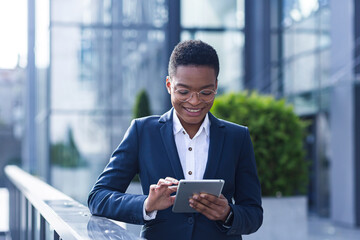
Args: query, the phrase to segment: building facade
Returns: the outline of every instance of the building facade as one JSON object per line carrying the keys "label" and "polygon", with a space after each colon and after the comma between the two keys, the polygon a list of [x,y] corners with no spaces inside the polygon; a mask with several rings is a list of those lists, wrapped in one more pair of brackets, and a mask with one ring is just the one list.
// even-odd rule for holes
{"label": "building facade", "polygon": [[[182,39],[200,39],[213,45],[218,52],[220,59],[219,93],[249,89],[287,99],[301,117],[310,121],[309,132],[306,142],[310,162],[309,209],[313,212],[350,226],[360,226],[360,123],[358,75],[359,70],[359,27],[360,6],[357,0],[320,0],[267,0],[263,1],[243,0],[197,0],[84,0],[80,1],[56,0],[29,0],[29,43],[28,68],[28,101],[32,107],[27,110],[27,130],[25,139],[23,164],[26,169],[41,176],[65,192],[83,202],[87,192],[107,162],[111,153],[119,143],[132,118],[132,110],[137,92],[145,88],[149,94],[152,113],[160,114],[170,108],[169,98],[164,84],[167,73],[167,64],[172,48]],[[68,169],[84,170],[82,175],[69,174],[83,183],[83,192],[69,193],[72,189],[65,183],[76,181],[65,174]]]}

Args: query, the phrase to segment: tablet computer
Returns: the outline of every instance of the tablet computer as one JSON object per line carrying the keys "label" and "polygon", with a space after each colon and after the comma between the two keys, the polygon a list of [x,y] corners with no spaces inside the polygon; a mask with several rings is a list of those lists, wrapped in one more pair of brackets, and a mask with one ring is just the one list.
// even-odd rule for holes
{"label": "tablet computer", "polygon": [[224,180],[220,179],[208,179],[204,180],[180,180],[179,182],[175,200],[172,211],[176,213],[193,213],[198,211],[189,206],[189,200],[194,194],[199,193],[208,193],[216,196],[220,196],[224,184]]}

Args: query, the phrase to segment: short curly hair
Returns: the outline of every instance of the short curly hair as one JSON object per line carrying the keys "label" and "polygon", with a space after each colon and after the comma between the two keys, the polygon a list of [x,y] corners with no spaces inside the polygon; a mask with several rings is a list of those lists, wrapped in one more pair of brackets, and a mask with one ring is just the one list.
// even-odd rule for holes
{"label": "short curly hair", "polygon": [[168,72],[170,77],[175,76],[176,72],[178,66],[187,66],[191,65],[198,66],[209,66],[215,70],[216,80],[220,71],[219,65],[219,61],[218,56],[216,51],[213,47],[206,43],[199,40],[188,40],[179,43],[174,49],[170,57],[168,68]]}

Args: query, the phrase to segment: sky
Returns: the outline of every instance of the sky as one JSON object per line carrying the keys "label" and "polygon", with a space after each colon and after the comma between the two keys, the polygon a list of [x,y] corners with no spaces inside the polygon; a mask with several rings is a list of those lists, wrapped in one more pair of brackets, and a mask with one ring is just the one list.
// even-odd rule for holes
{"label": "sky", "polygon": [[18,56],[20,56],[20,66],[24,67],[26,66],[27,44],[27,0],[0,0],[0,68],[11,69],[16,67],[18,60]]}

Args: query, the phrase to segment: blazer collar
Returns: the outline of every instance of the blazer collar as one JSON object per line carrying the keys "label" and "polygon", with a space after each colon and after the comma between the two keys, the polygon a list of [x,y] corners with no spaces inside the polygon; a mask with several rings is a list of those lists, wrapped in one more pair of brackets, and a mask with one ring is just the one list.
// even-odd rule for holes
{"label": "blazer collar", "polygon": [[[221,157],[225,134],[224,128],[225,126],[220,120],[215,117],[209,112],[208,115],[211,123],[210,130],[210,143],[209,147],[208,160],[203,179],[210,179],[215,177]],[[172,168],[174,172],[176,179],[184,179],[184,173],[183,173],[175,142],[173,134],[173,121],[172,116],[174,109],[172,108],[167,112],[160,117],[159,120],[160,123],[164,123],[160,129],[162,140],[171,163]]]}
{"label": "blazer collar", "polygon": [[162,139],[164,145],[169,159],[175,176],[169,176],[175,178],[179,180],[184,178],[184,173],[183,173],[179,157],[177,150],[175,141],[173,133],[173,124],[172,115],[174,110],[173,108],[167,112],[160,117],[159,122],[164,124],[160,127],[160,131]]}
{"label": "blazer collar", "polygon": [[211,179],[216,177],[216,173],[221,159],[221,157],[223,146],[225,135],[225,126],[220,120],[215,117],[209,112],[209,119],[211,123],[210,130],[210,142],[208,156],[208,160],[203,178],[206,179]]}
{"label": "blazer collar", "polygon": [[168,112],[164,113],[159,119],[158,121],[161,123],[172,122],[172,114],[174,110],[174,108],[171,108]]}

